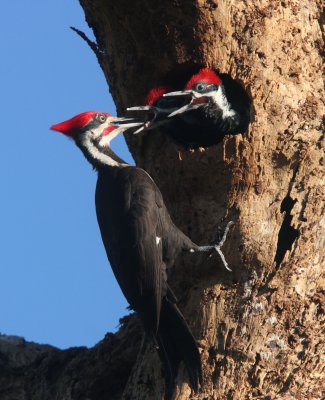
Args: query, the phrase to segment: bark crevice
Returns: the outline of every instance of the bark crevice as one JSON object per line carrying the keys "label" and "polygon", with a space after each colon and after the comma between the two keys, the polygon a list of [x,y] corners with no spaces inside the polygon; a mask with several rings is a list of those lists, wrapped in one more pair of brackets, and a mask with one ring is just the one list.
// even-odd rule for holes
{"label": "bark crevice", "polygon": [[275,260],[277,267],[279,267],[284,258],[287,251],[291,252],[293,244],[300,234],[299,229],[295,228],[291,225],[293,217],[294,216],[290,214],[297,200],[293,200],[290,196],[286,196],[282,201],[280,209],[281,213],[284,213],[283,221],[279,230],[277,246]]}

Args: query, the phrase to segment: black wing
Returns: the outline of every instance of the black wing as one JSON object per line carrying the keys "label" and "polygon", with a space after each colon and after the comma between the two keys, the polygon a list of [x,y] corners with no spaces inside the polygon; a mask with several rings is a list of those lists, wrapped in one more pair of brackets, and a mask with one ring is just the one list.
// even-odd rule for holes
{"label": "black wing", "polygon": [[140,169],[132,167],[127,167],[119,171],[112,182],[106,182],[104,178],[99,177],[96,193],[96,205],[98,220],[103,240],[113,271],[124,294],[133,309],[138,312],[144,324],[146,330],[156,332],[158,328],[162,297],[166,289],[166,280],[165,265],[162,259],[162,243],[159,225],[159,216],[160,208],[156,200],[156,186],[146,172]]}
{"label": "black wing", "polygon": [[137,287],[140,293],[133,307],[141,314],[146,330],[157,332],[160,316],[161,300],[166,288],[166,281],[165,266],[162,259],[162,242],[158,226],[160,209],[156,201],[156,189],[149,176],[143,171],[139,169],[133,169],[132,173],[129,177],[130,191],[130,197],[129,208],[126,213],[125,218],[126,229],[128,230],[131,241],[132,254],[137,271]]}

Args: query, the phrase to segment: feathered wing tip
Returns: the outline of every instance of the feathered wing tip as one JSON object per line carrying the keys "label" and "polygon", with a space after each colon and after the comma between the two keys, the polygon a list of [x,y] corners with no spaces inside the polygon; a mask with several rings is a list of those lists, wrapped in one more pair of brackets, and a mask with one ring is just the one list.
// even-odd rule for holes
{"label": "feathered wing tip", "polygon": [[165,400],[171,399],[176,385],[175,381],[177,377],[179,364],[183,361],[187,371],[189,379],[189,383],[192,389],[197,392],[202,381],[202,371],[200,355],[194,338],[185,320],[177,306],[165,298],[163,301],[160,317],[160,323],[157,336],[157,340],[159,347],[158,351],[163,367],[166,386]]}
{"label": "feathered wing tip", "polygon": [[150,90],[146,97],[146,105],[150,106],[154,104],[159,97],[164,96],[162,95],[169,92],[173,90],[169,87],[159,86],[161,87],[157,87]]}
{"label": "feathered wing tip", "polygon": [[[165,381],[165,395],[164,400],[169,400],[171,399],[176,387],[176,383],[175,381],[177,374],[180,360],[176,360],[173,362],[171,362],[163,340],[159,334],[157,337],[158,348],[158,352],[163,368],[163,374]],[[177,367],[175,370],[175,365],[177,365]]]}
{"label": "feathered wing tip", "polygon": [[204,82],[208,84],[220,85],[222,82],[221,78],[212,70],[209,68],[206,68],[199,70],[199,72],[191,77],[191,78],[187,83],[185,87],[186,91],[192,89],[195,84],[199,82]]}

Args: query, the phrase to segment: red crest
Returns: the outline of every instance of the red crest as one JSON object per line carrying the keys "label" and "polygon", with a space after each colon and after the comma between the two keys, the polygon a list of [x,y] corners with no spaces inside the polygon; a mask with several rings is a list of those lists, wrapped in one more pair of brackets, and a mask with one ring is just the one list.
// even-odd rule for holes
{"label": "red crest", "polygon": [[169,92],[173,90],[172,89],[168,87],[164,87],[160,86],[162,87],[158,87],[151,89],[147,95],[146,100],[146,105],[150,106],[155,103],[156,100],[164,94]]}
{"label": "red crest", "polygon": [[[98,111],[87,111],[89,112],[84,112],[77,115],[70,119],[57,124],[51,126],[50,129],[53,130],[58,131],[68,136],[69,136],[73,137],[74,133],[75,133],[79,130],[84,127],[93,119],[95,115],[99,113]],[[109,116],[111,115],[107,113],[106,113],[102,113]]]}
{"label": "red crest", "polygon": [[203,82],[209,84],[220,85],[222,82],[220,78],[215,72],[208,68],[205,68],[200,70],[197,74],[193,75],[190,80],[186,83],[185,89],[188,90],[192,89],[196,83]]}

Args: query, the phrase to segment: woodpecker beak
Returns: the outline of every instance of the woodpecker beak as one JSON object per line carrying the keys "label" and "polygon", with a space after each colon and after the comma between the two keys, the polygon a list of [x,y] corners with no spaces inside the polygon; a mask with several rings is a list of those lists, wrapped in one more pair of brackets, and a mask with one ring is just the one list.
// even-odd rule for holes
{"label": "woodpecker beak", "polygon": [[136,112],[141,112],[146,114],[144,120],[145,118],[145,120],[140,128],[136,130],[133,134],[136,135],[143,131],[145,129],[150,129],[151,122],[152,123],[155,119],[159,112],[157,108],[153,106],[133,106],[135,107],[130,107],[126,109],[127,111]]}
{"label": "woodpecker beak", "polygon": [[126,118],[122,117],[120,118],[115,118],[110,122],[114,125],[118,127],[122,130],[126,130],[132,128],[138,127],[143,125],[143,122],[135,122],[135,119],[133,118]]}
{"label": "woodpecker beak", "polygon": [[[141,112],[145,114],[145,120],[142,127],[141,127],[132,134],[138,134],[143,131],[147,131],[155,128],[168,122],[168,118],[171,113],[178,111],[179,105],[175,106],[174,102],[170,102],[170,107],[160,107],[151,105],[130,107],[126,111],[135,112]],[[179,96],[175,97],[179,101]],[[187,94],[183,96],[189,96]],[[172,98],[172,96],[169,97]]]}
{"label": "woodpecker beak", "polygon": [[127,111],[135,112],[141,112],[145,114],[145,121],[143,122],[141,127],[132,134],[136,134],[135,135],[145,130],[149,130],[153,128],[154,127],[155,128],[163,122],[163,120],[175,109],[165,109],[154,106],[134,106],[136,107],[131,107],[127,108]]}
{"label": "woodpecker beak", "polygon": [[[145,112],[150,116],[154,115],[153,116],[153,119],[154,119],[159,115],[167,115],[175,110],[175,107],[167,108],[162,108],[155,106],[138,106],[134,107],[130,107],[125,110],[130,111],[132,111],[130,112],[137,111]],[[149,122],[153,122],[153,120],[152,120]]]}
{"label": "woodpecker beak", "polygon": [[206,96],[198,93],[192,90],[186,90],[184,91],[179,91],[167,93],[163,95],[164,97],[191,96],[191,99],[189,103],[178,109],[174,111],[168,115],[168,118],[173,117],[180,114],[197,109],[201,107],[209,102],[209,98]]}
{"label": "woodpecker beak", "polygon": [[110,146],[110,143],[115,137],[129,129],[133,128],[138,127],[144,123],[134,122],[128,122],[135,120],[131,118],[124,118],[112,117],[108,122],[107,120],[108,123],[106,127],[102,132],[98,142],[99,146],[103,147]]}
{"label": "woodpecker beak", "polygon": [[156,107],[152,106],[137,106],[133,107],[130,107],[125,110],[129,111],[152,111],[156,109]]}

